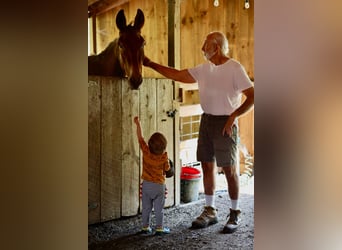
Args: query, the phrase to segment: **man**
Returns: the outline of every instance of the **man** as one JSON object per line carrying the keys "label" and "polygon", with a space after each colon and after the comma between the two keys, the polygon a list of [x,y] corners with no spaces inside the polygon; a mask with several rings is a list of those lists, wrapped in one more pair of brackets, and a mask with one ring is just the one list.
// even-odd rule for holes
{"label": "man", "polygon": [[[217,213],[215,206],[215,159],[218,167],[222,167],[225,174],[228,185],[228,190],[231,202],[231,206],[228,221],[223,229],[223,233],[231,233],[235,231],[239,225],[241,213],[238,202],[239,196],[239,179],[237,171],[238,149],[238,123],[237,119],[251,109],[254,104],[254,88],[242,65],[237,61],[228,56],[228,41],[224,34],[220,32],[212,32],[207,35],[202,48],[205,57],[208,62],[189,69],[179,70],[152,62],[149,58],[145,57],[144,65],[153,69],[168,78],[185,83],[198,83],[201,106],[204,112],[201,119],[197,150],[197,160],[201,162],[203,173],[203,179],[206,205],[201,215],[192,222],[192,228],[203,228],[218,222]],[[247,98],[242,104],[242,94]]]}

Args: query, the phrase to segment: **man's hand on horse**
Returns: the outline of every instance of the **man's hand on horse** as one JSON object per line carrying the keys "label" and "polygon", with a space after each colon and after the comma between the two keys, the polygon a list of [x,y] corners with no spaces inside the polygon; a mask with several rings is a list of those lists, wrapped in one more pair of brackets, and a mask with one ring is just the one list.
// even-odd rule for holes
{"label": "man's hand on horse", "polygon": [[151,62],[151,60],[147,57],[145,56],[143,61],[143,65],[145,66],[149,66],[149,65]]}

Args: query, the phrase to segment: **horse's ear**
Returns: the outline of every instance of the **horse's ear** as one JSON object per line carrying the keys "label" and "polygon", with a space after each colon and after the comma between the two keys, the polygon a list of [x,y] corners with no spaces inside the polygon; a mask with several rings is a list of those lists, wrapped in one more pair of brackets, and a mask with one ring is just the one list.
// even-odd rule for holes
{"label": "horse's ear", "polygon": [[134,23],[134,27],[139,30],[143,27],[144,23],[145,20],[143,11],[140,9],[138,9],[137,12]]}
{"label": "horse's ear", "polygon": [[124,11],[122,8],[118,13],[116,17],[116,24],[119,30],[121,31],[125,29],[127,25],[126,22],[126,18],[124,12]]}

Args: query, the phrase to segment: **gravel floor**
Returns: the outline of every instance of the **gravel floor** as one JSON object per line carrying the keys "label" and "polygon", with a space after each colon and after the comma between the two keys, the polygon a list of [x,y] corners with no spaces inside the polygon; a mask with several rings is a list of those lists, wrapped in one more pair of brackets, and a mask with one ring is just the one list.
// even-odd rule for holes
{"label": "gravel floor", "polygon": [[[204,195],[200,194],[198,201],[180,205],[175,207],[167,208],[164,211],[164,224],[171,229],[171,234],[162,236],[143,236],[139,234],[141,226],[141,215],[115,220],[88,226],[88,250],[95,250],[118,249],[241,249],[245,250],[249,249],[253,249],[254,241],[254,193],[242,186],[240,196],[240,207],[242,211],[242,221],[237,231],[232,234],[222,234],[221,231],[225,225],[228,212],[229,197],[226,190],[216,191],[216,206],[218,210],[219,223],[215,224],[203,229],[191,229],[191,223],[201,212],[204,205]],[[152,226],[154,223],[154,215],[152,215]]]}

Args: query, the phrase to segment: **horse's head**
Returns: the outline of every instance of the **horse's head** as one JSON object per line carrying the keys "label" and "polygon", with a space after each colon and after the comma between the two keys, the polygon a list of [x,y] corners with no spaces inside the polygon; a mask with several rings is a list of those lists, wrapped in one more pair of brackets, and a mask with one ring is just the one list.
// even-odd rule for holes
{"label": "horse's head", "polygon": [[134,21],[134,25],[131,24],[127,25],[123,9],[119,11],[116,18],[116,24],[120,32],[119,40],[118,42],[120,53],[119,58],[122,69],[124,69],[125,73],[128,78],[130,85],[132,89],[138,89],[142,81],[142,67],[144,56],[144,50],[145,40],[141,35],[140,31],[144,24],[144,14],[139,8]]}

